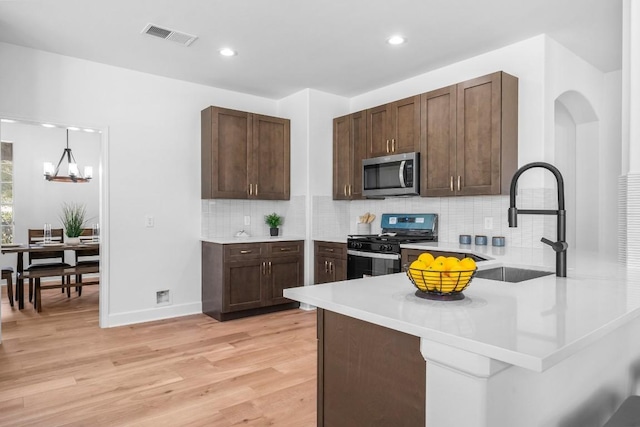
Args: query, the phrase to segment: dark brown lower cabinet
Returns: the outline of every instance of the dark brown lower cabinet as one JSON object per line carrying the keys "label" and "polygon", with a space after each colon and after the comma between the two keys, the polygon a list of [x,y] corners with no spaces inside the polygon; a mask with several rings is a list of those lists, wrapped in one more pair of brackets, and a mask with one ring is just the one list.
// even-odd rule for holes
{"label": "dark brown lower cabinet", "polygon": [[315,262],[314,273],[314,283],[319,284],[347,280],[347,247],[346,243],[341,243],[322,241],[314,241]]}
{"label": "dark brown lower cabinet", "polygon": [[283,297],[283,290],[292,287],[302,286],[304,282],[304,246],[302,241],[280,241],[276,242],[231,244],[220,244],[208,242],[202,242],[202,295],[203,313],[221,321],[274,311],[298,307],[299,303]]}
{"label": "dark brown lower cabinet", "polygon": [[335,427],[370,426],[389,427],[425,427],[426,372],[426,363],[420,352],[420,338],[322,309],[318,309],[318,426]]}

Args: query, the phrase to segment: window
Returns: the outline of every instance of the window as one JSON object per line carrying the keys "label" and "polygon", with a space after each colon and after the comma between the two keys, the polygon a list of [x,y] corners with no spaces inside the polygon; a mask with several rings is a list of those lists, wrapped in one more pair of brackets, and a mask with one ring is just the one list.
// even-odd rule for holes
{"label": "window", "polygon": [[2,235],[1,244],[13,243],[14,235],[14,222],[13,199],[13,144],[9,142],[1,142],[0,153],[0,208]]}

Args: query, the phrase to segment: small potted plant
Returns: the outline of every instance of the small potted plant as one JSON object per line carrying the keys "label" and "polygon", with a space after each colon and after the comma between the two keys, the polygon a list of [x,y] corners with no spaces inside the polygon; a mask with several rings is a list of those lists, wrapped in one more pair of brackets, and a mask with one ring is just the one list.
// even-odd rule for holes
{"label": "small potted plant", "polygon": [[283,218],[274,212],[274,213],[266,215],[265,218],[265,222],[270,228],[270,235],[273,236],[278,236],[279,232],[279,231],[278,227],[282,224]]}
{"label": "small potted plant", "polygon": [[66,242],[71,245],[80,243],[79,235],[81,236],[85,223],[86,210],[84,205],[75,203],[67,204],[68,203],[63,203],[60,219],[65,230]]}

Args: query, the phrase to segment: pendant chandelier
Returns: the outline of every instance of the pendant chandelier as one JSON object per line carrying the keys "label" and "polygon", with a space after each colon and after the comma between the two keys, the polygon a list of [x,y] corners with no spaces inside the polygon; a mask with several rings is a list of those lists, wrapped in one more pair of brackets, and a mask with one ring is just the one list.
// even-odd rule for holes
{"label": "pendant chandelier", "polygon": [[[67,135],[67,145],[63,152],[57,165],[54,170],[53,162],[45,162],[43,167],[44,171],[44,178],[49,181],[60,182],[67,182],[80,183],[89,182],[92,178],[92,166],[84,166],[84,174],[81,174],[76,161],[69,146],[69,129],[66,129]],[[65,158],[67,159],[68,167],[68,175],[60,175],[60,167]]]}

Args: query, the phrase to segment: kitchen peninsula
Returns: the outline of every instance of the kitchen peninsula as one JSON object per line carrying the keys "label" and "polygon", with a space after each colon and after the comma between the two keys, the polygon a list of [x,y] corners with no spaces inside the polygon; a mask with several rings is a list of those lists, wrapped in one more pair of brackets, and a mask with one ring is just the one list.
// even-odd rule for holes
{"label": "kitchen peninsula", "polygon": [[[614,262],[601,259],[592,254],[570,254],[568,277],[545,276],[519,283],[508,283],[475,277],[464,293],[466,298],[459,301],[432,301],[416,297],[414,287],[403,273],[284,290],[285,297],[318,307],[319,357],[318,425],[332,425],[332,412],[350,408],[351,413],[367,412],[378,418],[375,425],[409,425],[485,427],[518,426],[574,426],[601,425],[640,382],[640,341],[635,338],[640,335],[640,274]],[[441,242],[409,245],[405,248],[476,253],[490,260],[478,263],[479,271],[501,265],[554,271],[554,251],[540,249],[466,246]],[[426,377],[417,387],[426,387],[426,395],[418,394],[422,417],[407,418],[401,413],[384,412],[371,402],[371,395],[379,395],[379,401],[392,400],[396,391],[415,390],[416,384],[408,382],[404,367],[418,359],[418,369],[411,368],[416,376]],[[387,364],[396,364],[389,372],[398,371],[397,379],[379,373],[373,380],[362,359],[381,359]],[[405,402],[409,414],[416,402]],[[381,386],[375,382],[381,376],[385,383]],[[341,396],[341,388],[348,387],[348,392]],[[400,351],[394,351],[394,346],[403,346]]]}

